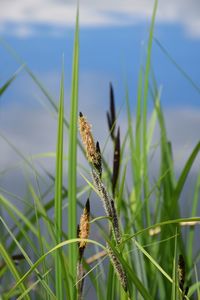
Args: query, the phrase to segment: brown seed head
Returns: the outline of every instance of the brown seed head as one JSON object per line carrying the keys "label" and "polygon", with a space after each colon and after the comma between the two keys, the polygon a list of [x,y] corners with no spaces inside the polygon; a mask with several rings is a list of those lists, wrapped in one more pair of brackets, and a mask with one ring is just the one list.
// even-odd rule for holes
{"label": "brown seed head", "polygon": [[98,165],[99,163],[100,158],[99,155],[100,155],[96,150],[96,148],[93,136],[91,130],[91,126],[88,122],[86,118],[84,117],[82,113],[80,113],[79,116],[79,129],[82,141],[86,149],[86,153],[88,161],[92,163],[94,165]]}
{"label": "brown seed head", "polygon": [[[90,209],[89,198],[87,201],[84,209],[80,219],[79,234],[79,238],[84,239],[88,239],[89,233],[89,225],[90,213]],[[79,246],[79,248],[83,250],[86,246],[87,242],[85,241],[80,241]]]}

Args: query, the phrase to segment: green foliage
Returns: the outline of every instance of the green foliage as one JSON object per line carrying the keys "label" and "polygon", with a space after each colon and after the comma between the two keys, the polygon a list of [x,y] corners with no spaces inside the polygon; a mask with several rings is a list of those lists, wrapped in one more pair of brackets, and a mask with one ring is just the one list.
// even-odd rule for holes
{"label": "green foliage", "polygon": [[[46,173],[50,179],[49,183],[31,161],[5,136],[0,135],[18,155],[23,164],[33,172],[36,184],[27,179],[28,199],[13,195],[10,191],[1,190],[0,199],[0,224],[1,232],[0,255],[0,291],[2,299],[10,299],[14,296],[18,299],[80,299],[76,292],[77,283],[77,265],[80,258],[77,249],[80,241],[77,237],[77,207],[84,208],[79,197],[88,198],[93,198],[96,192],[98,196],[106,198],[110,215],[105,216],[91,215],[90,225],[97,233],[93,239],[87,239],[88,245],[85,250],[90,257],[81,257],[84,270],[82,281],[88,276],[88,286],[93,286],[98,300],[109,299],[138,299],[193,299],[200,298],[200,284],[197,271],[200,255],[194,251],[195,227],[200,221],[197,213],[200,185],[200,175],[197,176],[195,189],[191,196],[191,214],[187,219],[181,216],[181,197],[188,177],[200,150],[200,143],[193,149],[179,175],[175,175],[172,147],[168,137],[160,97],[155,78],[151,78],[151,56],[157,1],[155,1],[150,29],[145,67],[141,67],[138,78],[138,89],[134,127],[127,86],[126,88],[127,130],[121,144],[119,127],[116,135],[115,129],[118,125],[118,114],[115,114],[114,97],[112,90],[112,104],[108,116],[109,126],[114,155],[113,170],[102,153],[101,155],[103,173],[96,176],[97,188],[89,176],[91,163],[86,170],[77,164],[77,150],[79,149],[84,153],[83,147],[77,136],[79,57],[79,12],[77,12],[73,59],[71,98],[70,105],[70,118],[69,123],[64,114],[64,71],[62,71],[60,89],[60,100],[58,106],[51,95],[26,64],[22,66],[44,96],[58,115],[57,148],[54,154],[42,154],[43,157],[56,156],[55,174]],[[157,176],[153,182],[149,166],[151,156],[156,154],[160,162]],[[66,183],[63,179],[64,163],[64,129],[68,129],[67,158],[68,167]],[[181,285],[178,270],[178,257],[184,257],[184,290]],[[194,86],[192,79],[178,65],[164,48],[161,49],[189,82]],[[12,82],[18,75],[21,68],[0,88],[1,97],[8,88],[12,88]],[[152,143],[156,126],[159,128],[160,136],[156,149]],[[113,222],[113,208],[108,205],[116,206],[117,228],[117,243],[114,238],[116,220]],[[120,283],[118,271],[127,275],[127,286]],[[13,54],[21,66],[23,62],[9,46],[3,43],[9,52]],[[150,119],[148,110],[150,98],[154,101],[154,108]],[[84,182],[79,188],[77,185],[77,179],[80,173]],[[83,299],[88,299],[87,288],[83,286]],[[45,182],[46,190],[40,193],[40,184]],[[12,220],[12,225],[8,226],[4,213]],[[24,205],[24,211],[18,207],[17,201]],[[9,199],[10,195],[16,199],[13,204]],[[132,174],[131,180],[128,175],[129,166]],[[92,212],[96,210],[90,200]],[[67,207],[67,219],[66,212],[62,207]],[[190,289],[187,294],[187,285]],[[53,209],[54,219],[51,213]],[[189,230],[185,230],[186,224]],[[17,266],[16,257],[19,261]]]}

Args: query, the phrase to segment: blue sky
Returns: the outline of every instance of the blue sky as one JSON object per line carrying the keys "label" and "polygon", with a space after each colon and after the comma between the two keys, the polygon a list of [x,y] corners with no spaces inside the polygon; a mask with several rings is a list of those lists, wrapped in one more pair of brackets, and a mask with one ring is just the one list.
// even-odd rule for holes
{"label": "blue sky", "polygon": [[[79,96],[80,110],[84,111],[96,128],[97,133],[100,127],[108,106],[108,90],[109,82],[113,81],[118,107],[124,102],[125,88],[124,84],[127,79],[133,109],[136,97],[137,81],[139,67],[145,63],[145,56],[150,22],[153,6],[153,1],[146,0],[104,1],[80,1],[80,91]],[[68,116],[69,104],[71,67],[76,6],[76,1],[36,0],[7,0],[1,2],[0,23],[0,34],[17,52],[42,81],[54,97],[58,100],[62,54],[65,54],[66,112]],[[0,108],[0,129],[25,152],[33,153],[55,149],[56,124],[49,115],[41,103],[44,98],[23,70],[14,83],[1,99]],[[190,151],[199,138],[198,129],[200,123],[198,115],[200,110],[200,95],[170,62],[155,43],[153,43],[152,63],[158,85],[162,88],[162,101],[166,114],[170,138],[174,140],[177,153],[186,145]],[[165,47],[180,66],[189,74],[196,84],[200,84],[200,70],[199,66],[200,58],[200,23],[199,18],[200,6],[197,0],[183,0],[169,1],[159,0],[155,31],[155,36]],[[2,84],[19,66],[6,50],[0,47],[0,83]],[[4,144],[3,148],[5,153],[4,161],[9,162],[11,154]],[[47,132],[50,128],[53,134],[47,138]],[[186,128],[183,133],[182,127]]]}
{"label": "blue sky", "polygon": [[[139,67],[145,62],[145,52],[148,32],[148,28],[143,24],[139,24],[134,26],[93,28],[83,28],[80,32],[80,73],[85,74],[94,73],[101,76],[105,74],[108,81],[103,88],[107,91],[109,81],[116,83],[116,87],[119,93],[119,98],[122,98],[124,93],[124,86],[123,79],[127,79],[131,90],[135,90],[137,85],[137,79]],[[37,26],[38,35],[21,38],[4,33],[4,37],[31,68],[35,72],[41,77],[50,74],[59,74],[61,66],[62,54],[65,54],[66,76],[68,80],[70,78],[73,42],[73,29],[63,30],[62,36],[51,36],[49,28],[42,26]],[[200,96],[183,77],[163,53],[155,42],[153,48],[152,64],[158,84],[163,86],[163,91],[162,102],[167,106],[187,105],[192,106],[199,106],[200,102]],[[186,71],[197,84],[200,77],[200,71],[198,67],[200,48],[200,39],[188,37],[180,25],[164,25],[156,26],[155,36],[166,48],[179,65]],[[1,49],[1,69],[6,70],[1,74],[4,80],[11,75],[18,66],[13,59],[6,51]],[[51,83],[46,82],[47,86],[51,89]],[[68,81],[68,89],[71,82]]]}

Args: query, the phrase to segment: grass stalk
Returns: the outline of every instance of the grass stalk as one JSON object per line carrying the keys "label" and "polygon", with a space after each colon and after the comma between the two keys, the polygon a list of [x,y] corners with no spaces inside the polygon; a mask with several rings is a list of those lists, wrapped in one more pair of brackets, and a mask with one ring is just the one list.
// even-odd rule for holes
{"label": "grass stalk", "polygon": [[148,144],[147,133],[147,115],[148,103],[149,81],[149,77],[151,62],[151,55],[153,38],[155,21],[156,14],[158,2],[159,1],[155,0],[154,5],[153,13],[151,23],[149,36],[147,52],[147,56],[146,63],[144,79],[144,86],[143,107],[143,161],[144,191],[144,197],[146,201],[145,209],[146,211],[146,223],[148,227],[151,223],[151,220],[149,204],[149,200],[148,196],[149,192],[148,171],[148,157],[147,148]]}
{"label": "grass stalk", "polygon": [[[77,185],[76,181],[77,179],[77,124],[78,102],[78,90],[79,68],[79,9],[77,8],[76,24],[74,46],[73,60],[72,81],[71,99],[70,112],[69,140],[68,159],[68,218],[68,239],[75,238],[77,234],[77,199],[76,201]],[[75,299],[75,291],[74,287],[76,275],[77,253],[77,248],[75,244],[69,245],[69,271],[73,281],[71,284],[71,293],[72,299]]]}
{"label": "grass stalk", "polygon": [[[64,71],[63,69],[62,74],[60,88],[60,98],[58,118],[58,126],[57,139],[56,162],[56,166],[55,189],[55,209],[54,216],[56,241],[58,245],[62,240],[62,197],[63,175],[63,131],[64,109]],[[55,277],[56,295],[58,299],[63,299],[63,293],[62,266],[61,251],[57,251],[55,257]],[[63,66],[64,69],[64,63]]]}

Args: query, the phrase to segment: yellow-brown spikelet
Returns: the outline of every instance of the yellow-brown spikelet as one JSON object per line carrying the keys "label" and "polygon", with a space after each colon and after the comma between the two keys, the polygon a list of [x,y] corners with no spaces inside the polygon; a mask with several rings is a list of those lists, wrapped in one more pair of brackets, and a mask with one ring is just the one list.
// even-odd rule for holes
{"label": "yellow-brown spikelet", "polygon": [[100,155],[96,148],[93,136],[91,130],[91,126],[81,112],[80,111],[79,118],[79,129],[83,144],[85,145],[87,158],[89,162],[90,162],[94,165],[98,165],[100,159],[99,155]]}
{"label": "yellow-brown spikelet", "polygon": [[[80,219],[79,234],[79,238],[82,239],[88,239],[89,233],[90,224],[89,226],[90,214],[90,206],[89,199],[88,199],[85,206],[82,214]],[[83,252],[86,246],[87,242],[85,241],[80,241],[79,245],[80,253]]]}

